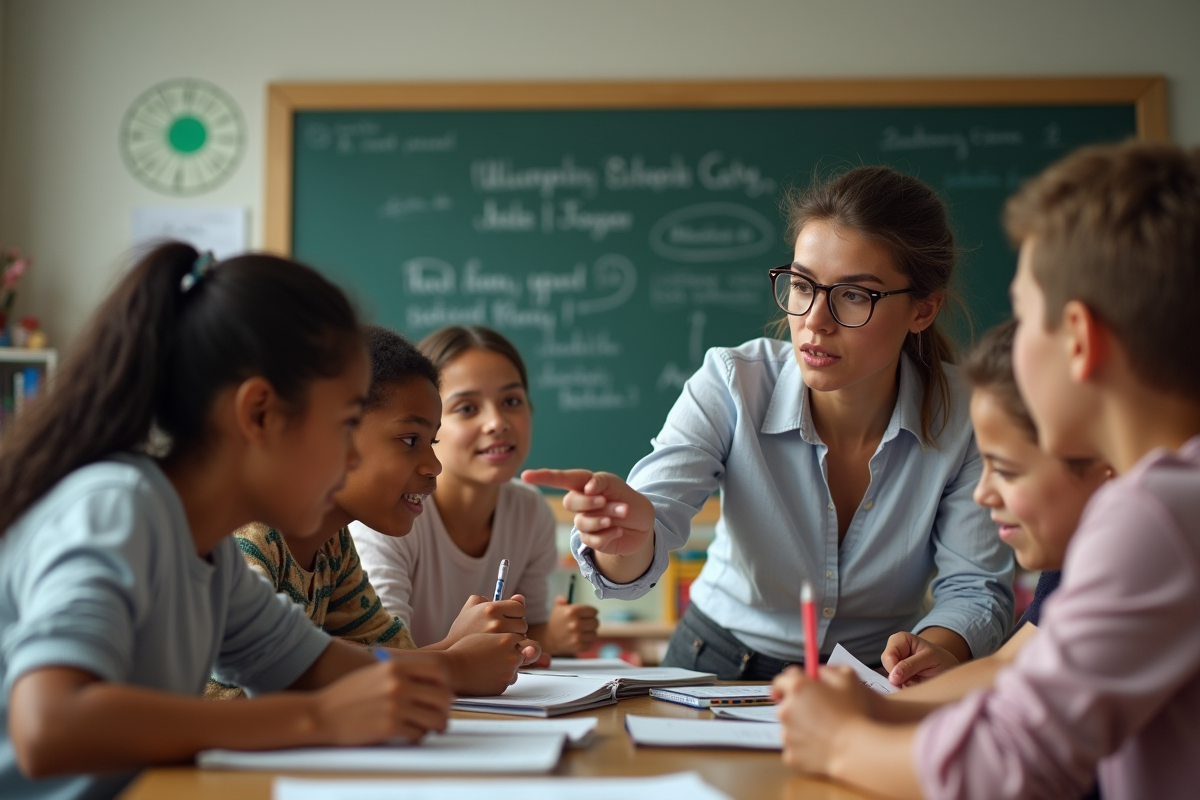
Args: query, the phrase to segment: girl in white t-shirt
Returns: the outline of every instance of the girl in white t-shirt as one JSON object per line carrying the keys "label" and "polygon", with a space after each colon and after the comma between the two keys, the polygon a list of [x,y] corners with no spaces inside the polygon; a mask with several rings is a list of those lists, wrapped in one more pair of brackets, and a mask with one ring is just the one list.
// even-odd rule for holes
{"label": "girl in white t-shirt", "polygon": [[[555,517],[537,489],[513,479],[529,454],[532,424],[526,367],[513,344],[488,328],[451,326],[429,335],[418,346],[441,371],[442,421],[436,453],[443,466],[435,492],[408,537],[390,537],[357,523],[350,525],[361,561],[386,608],[407,623],[417,646],[453,641],[468,633],[469,615],[455,624],[465,601],[470,606],[492,597],[501,558],[510,561],[506,591],[525,595],[528,636],[542,644],[545,654],[570,654],[586,650],[593,643],[598,624],[594,607],[568,604],[561,596],[550,602],[548,580],[556,565]],[[412,597],[420,597],[419,609],[413,608]]]}

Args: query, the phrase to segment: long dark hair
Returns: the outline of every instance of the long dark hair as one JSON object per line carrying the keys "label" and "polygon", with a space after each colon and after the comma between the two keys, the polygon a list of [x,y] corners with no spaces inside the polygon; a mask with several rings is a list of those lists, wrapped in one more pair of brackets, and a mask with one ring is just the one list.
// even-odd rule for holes
{"label": "long dark hair", "polygon": [[197,265],[199,254],[189,245],[171,242],[157,247],[142,258],[100,305],[44,396],[32,404],[0,443],[0,533],[6,530],[35,502],[70,472],[115,453],[145,450],[154,429],[166,435],[169,459],[186,454],[205,444],[210,408],[219,390],[260,374],[298,414],[305,407],[308,386],[314,379],[337,377],[362,342],[356,312],[343,292],[312,269],[286,259],[265,255],[244,255],[217,264],[186,292],[180,282]]}
{"label": "long dark hair", "polygon": [[[897,269],[910,279],[917,301],[941,292],[951,303],[957,298],[950,286],[958,253],[944,204],[933,189],[921,180],[884,166],[861,166],[827,180],[815,180],[809,188],[790,192],[786,200],[789,240],[794,244],[803,226],[812,221],[824,221],[853,231],[884,246],[891,253]],[[950,414],[950,388],[942,363],[954,363],[954,349],[936,321],[919,334],[908,334],[902,346],[920,375],[924,387],[921,406],[922,438],[926,445],[934,443]],[[941,423],[935,428],[935,406]]]}

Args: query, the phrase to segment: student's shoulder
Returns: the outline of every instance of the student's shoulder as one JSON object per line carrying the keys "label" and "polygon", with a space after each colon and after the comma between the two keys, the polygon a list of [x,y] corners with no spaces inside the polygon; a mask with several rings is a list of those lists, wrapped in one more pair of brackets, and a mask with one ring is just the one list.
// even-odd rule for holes
{"label": "student's shoulder", "polygon": [[1097,493],[1101,504],[1134,504],[1144,506],[1147,512],[1159,514],[1163,521],[1181,533],[1200,558],[1200,435],[1176,451],[1163,448],[1148,454],[1127,473],[1111,482]]}
{"label": "student's shoulder", "polygon": [[72,533],[85,534],[98,528],[110,531],[120,528],[128,528],[130,532],[144,528],[141,522],[148,517],[153,522],[170,523],[171,501],[174,491],[153,461],[143,456],[120,455],[76,469],[62,479],[27,511],[14,527],[21,528],[38,528],[48,524],[60,523]]}
{"label": "student's shoulder", "polygon": [[261,522],[254,522],[246,525],[235,531],[234,538],[240,551],[245,559],[252,564],[256,563],[277,567],[285,562],[288,552],[285,540],[277,530]]}
{"label": "student's shoulder", "polygon": [[769,391],[779,379],[780,375],[790,362],[794,363],[793,349],[790,342],[763,337],[750,340],[736,347],[716,347],[708,349],[702,366],[690,380],[712,381],[719,380],[735,394],[739,394],[753,386]]}

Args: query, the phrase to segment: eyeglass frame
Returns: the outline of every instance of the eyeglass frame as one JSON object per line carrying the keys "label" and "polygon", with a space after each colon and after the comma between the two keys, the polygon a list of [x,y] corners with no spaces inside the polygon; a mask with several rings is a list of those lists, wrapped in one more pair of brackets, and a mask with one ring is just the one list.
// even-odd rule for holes
{"label": "eyeglass frame", "polygon": [[[880,292],[852,283],[837,283],[830,285],[823,285],[792,269],[793,263],[768,270],[777,306],[787,314],[794,316],[807,316],[816,304],[816,290],[824,291],[828,310],[831,316],[838,325],[849,328],[858,328],[867,325],[873,317],[874,309],[878,301],[890,296],[915,292],[915,287],[899,290]],[[857,325],[849,325],[842,322],[833,307],[832,290],[841,287],[851,287],[862,292],[871,299],[871,308],[865,321]],[[805,312],[793,312],[784,307],[780,300],[776,287],[777,277],[784,274],[790,274],[809,282],[814,288],[812,303]]]}

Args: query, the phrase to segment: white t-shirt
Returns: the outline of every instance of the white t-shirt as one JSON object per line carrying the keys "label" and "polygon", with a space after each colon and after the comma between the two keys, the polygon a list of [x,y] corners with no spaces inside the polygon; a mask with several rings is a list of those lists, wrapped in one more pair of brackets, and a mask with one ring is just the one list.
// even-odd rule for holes
{"label": "white t-shirt", "polygon": [[418,647],[442,641],[470,595],[477,594],[491,600],[501,559],[507,558],[510,563],[504,598],[520,592],[526,599],[528,624],[536,625],[548,622],[550,611],[548,580],[557,562],[554,515],[537,488],[515,480],[501,485],[488,548],[481,558],[467,555],[451,539],[431,496],[407,537],[388,537],[356,521],[349,526],[363,567],[386,609],[406,623]]}

